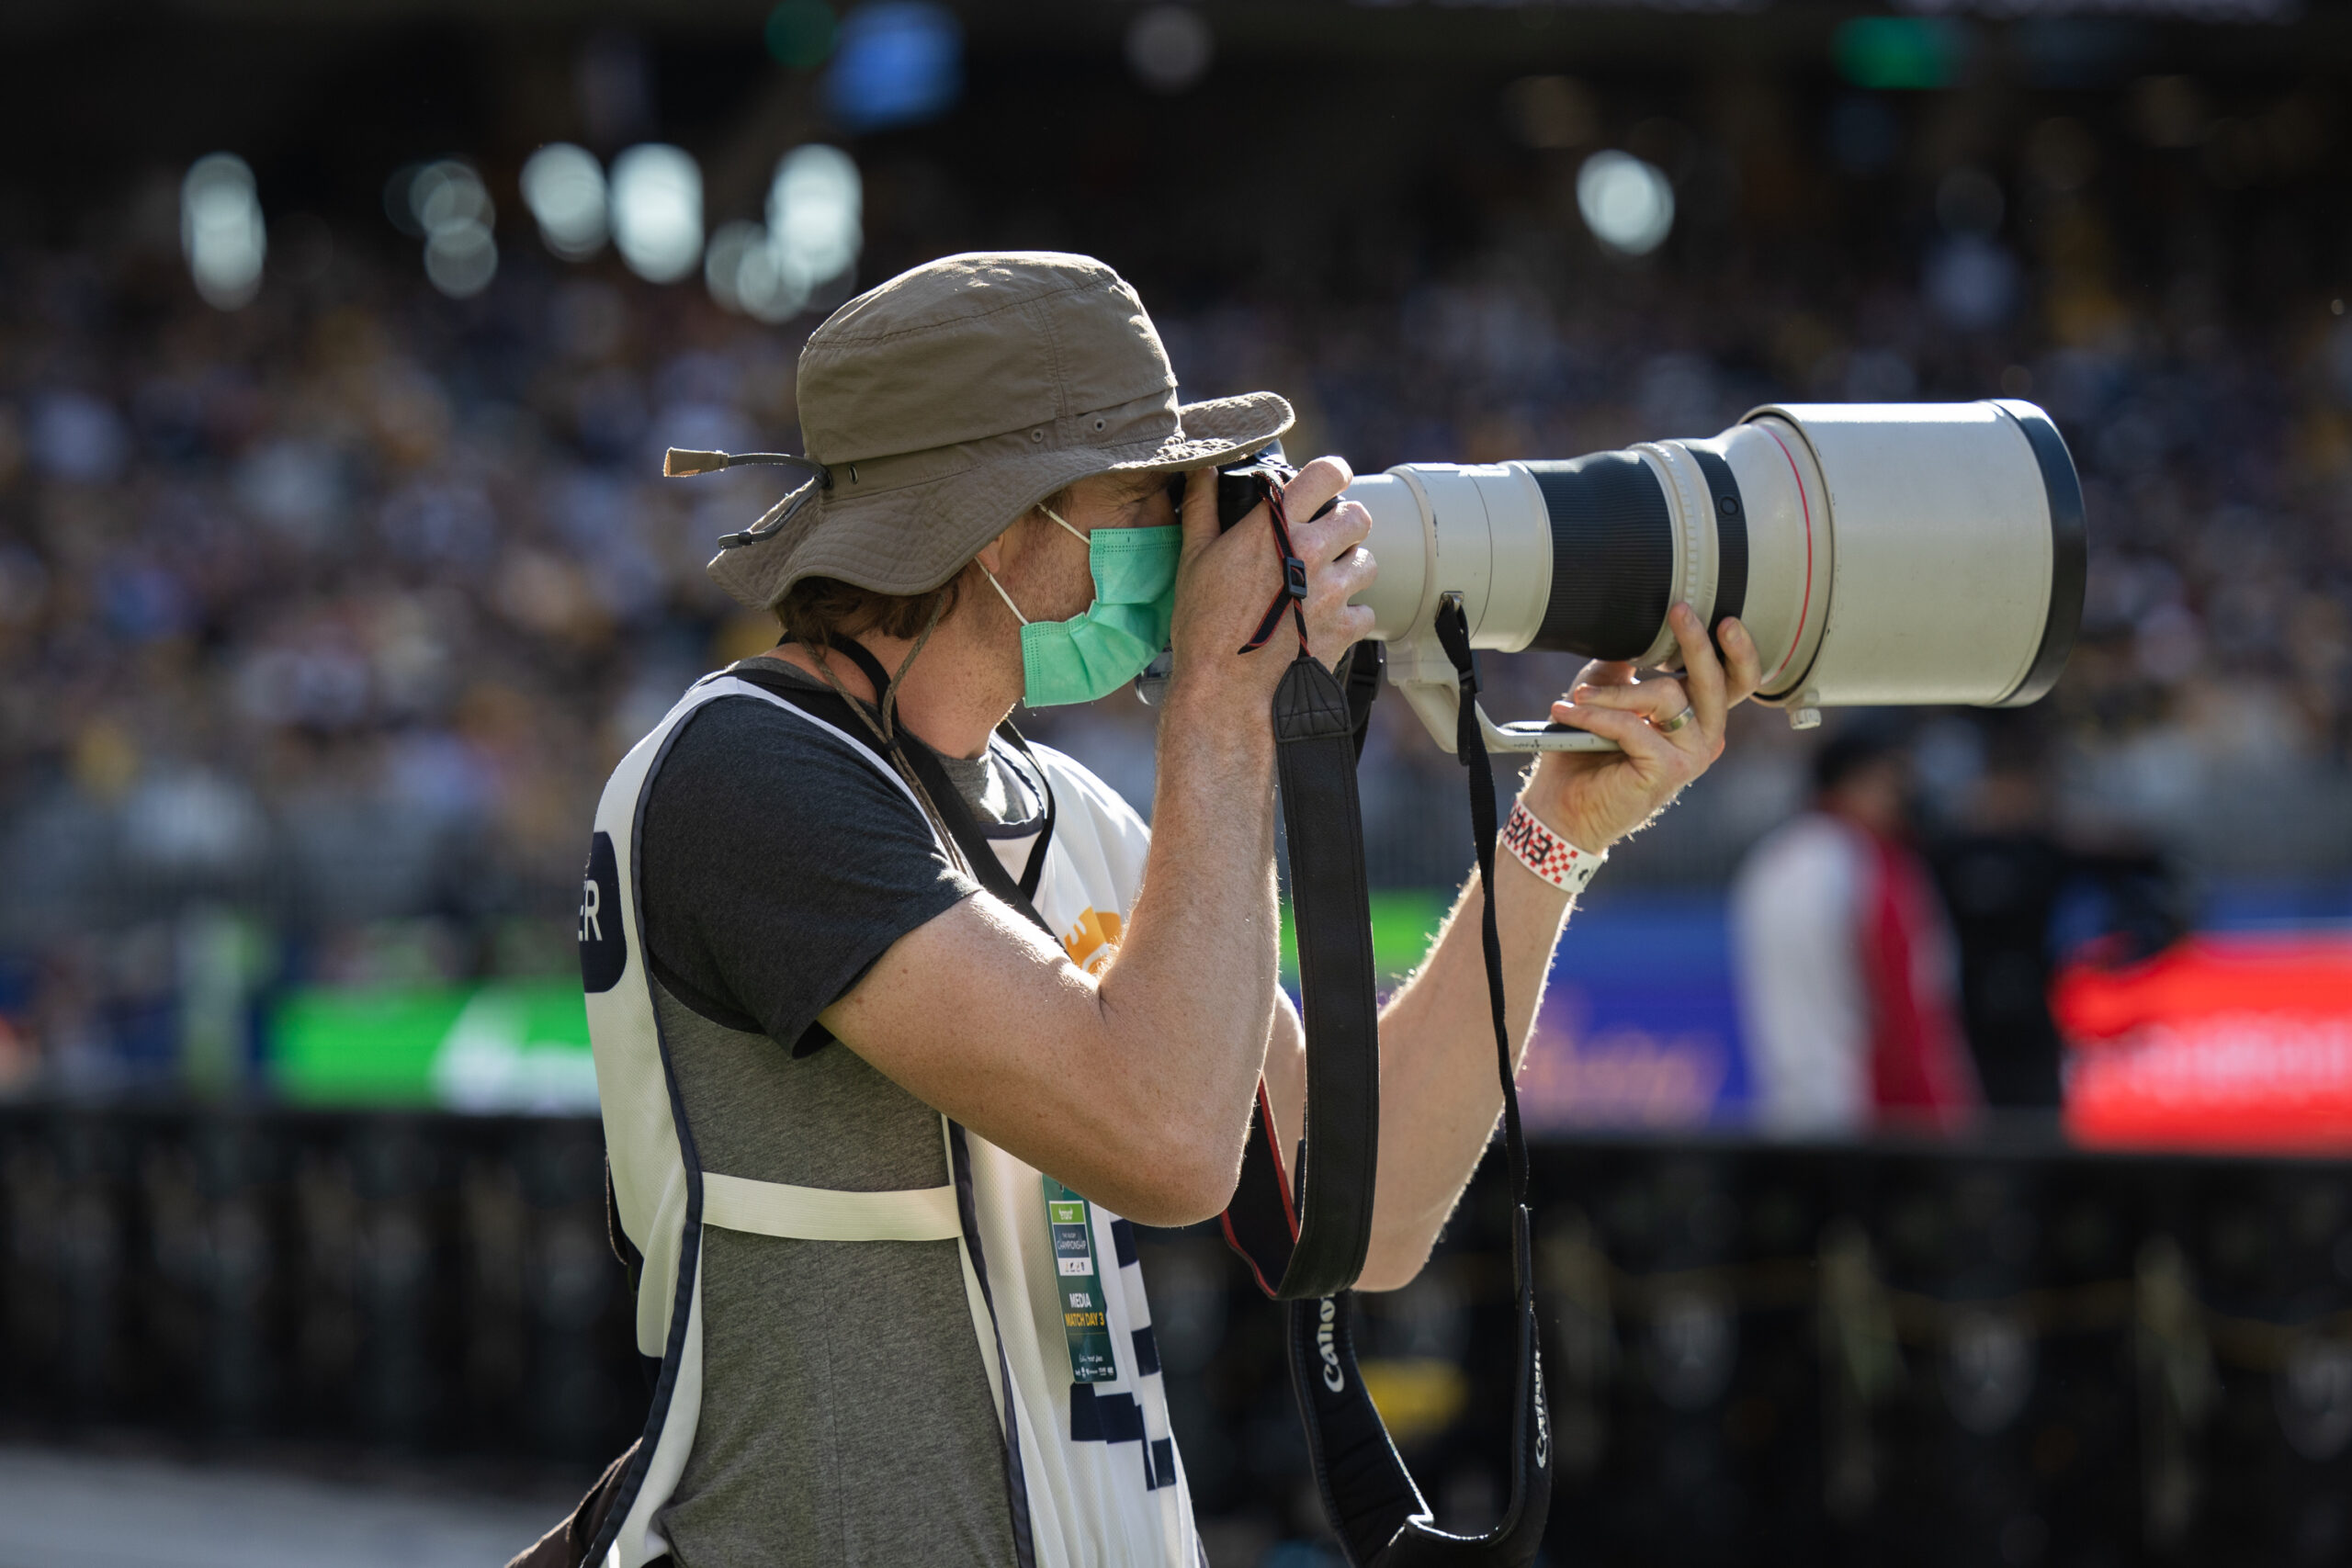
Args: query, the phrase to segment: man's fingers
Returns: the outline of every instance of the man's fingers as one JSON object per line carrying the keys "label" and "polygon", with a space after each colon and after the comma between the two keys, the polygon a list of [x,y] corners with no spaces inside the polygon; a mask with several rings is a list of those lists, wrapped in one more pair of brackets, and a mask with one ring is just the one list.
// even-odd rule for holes
{"label": "man's fingers", "polygon": [[1585,686],[1573,691],[1569,700],[1576,705],[1628,712],[1663,724],[1673,719],[1691,705],[1683,685],[1670,677],[1657,677],[1631,686]]}
{"label": "man's fingers", "polygon": [[1600,687],[1630,686],[1635,682],[1637,673],[1635,664],[1624,661],[1591,660],[1579,671],[1575,683],[1575,687],[1589,686]]}
{"label": "man's fingers", "polygon": [[[1370,511],[1358,502],[1343,500],[1329,516],[1304,530],[1294,525],[1294,540],[1310,559],[1318,555],[1330,558],[1338,558],[1368,537],[1372,525]],[[1307,536],[1299,538],[1303,530]]]}
{"label": "man's fingers", "polygon": [[1360,609],[1370,615],[1368,607],[1349,605],[1349,602],[1371,586],[1377,577],[1377,563],[1369,550],[1358,546],[1349,549],[1338,558],[1314,570],[1308,605],[1310,615],[1332,615],[1342,609]]}
{"label": "man's fingers", "polygon": [[1668,618],[1683,660],[1685,680],[1695,717],[1711,739],[1720,733],[1727,705],[1724,673],[1700,617],[1689,604],[1679,603],[1670,608]]}
{"label": "man's fingers", "polygon": [[1728,697],[1733,705],[1753,695],[1761,681],[1760,657],[1752,636],[1738,618],[1727,616],[1718,624],[1717,637],[1730,662]]}
{"label": "man's fingers", "polygon": [[1373,585],[1377,576],[1377,563],[1372,553],[1359,544],[1347,549],[1327,569],[1337,595],[1342,602],[1351,599]]}
{"label": "man's fingers", "polygon": [[1282,490],[1285,511],[1294,533],[1353,480],[1352,470],[1343,458],[1326,455],[1306,465]]}
{"label": "man's fingers", "polygon": [[1336,671],[1340,658],[1373,632],[1374,616],[1369,607],[1340,605],[1325,614],[1309,615],[1309,641],[1313,654],[1327,667]]}
{"label": "man's fingers", "polygon": [[1564,700],[1552,705],[1552,719],[1616,741],[1628,756],[1637,756],[1656,765],[1663,765],[1676,753],[1669,739],[1657,732],[1641,714]]}

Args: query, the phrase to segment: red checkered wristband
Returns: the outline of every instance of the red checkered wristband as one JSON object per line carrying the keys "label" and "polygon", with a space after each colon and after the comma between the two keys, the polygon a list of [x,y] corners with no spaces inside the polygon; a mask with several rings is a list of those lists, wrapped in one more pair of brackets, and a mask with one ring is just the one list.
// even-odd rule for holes
{"label": "red checkered wristband", "polygon": [[1596,853],[1578,849],[1544,825],[1521,802],[1516,804],[1499,836],[1503,845],[1523,865],[1539,877],[1573,896],[1580,892],[1607,858],[1607,851]]}

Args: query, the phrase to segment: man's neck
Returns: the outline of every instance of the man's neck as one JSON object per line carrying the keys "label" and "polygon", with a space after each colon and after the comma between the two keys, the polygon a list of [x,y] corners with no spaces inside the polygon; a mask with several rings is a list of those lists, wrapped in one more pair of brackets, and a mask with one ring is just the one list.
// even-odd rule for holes
{"label": "man's neck", "polygon": [[[895,706],[897,722],[934,750],[950,757],[976,758],[985,753],[990,734],[1008,717],[1018,694],[1018,672],[1010,696],[983,673],[988,661],[971,655],[953,621],[942,623],[899,684]],[[881,695],[853,659],[837,651],[828,656],[823,671],[810,649],[797,643],[782,643],[764,655],[822,681],[828,673],[852,697],[878,705]],[[869,634],[856,639],[887,671],[896,673],[914,645],[912,640]]]}

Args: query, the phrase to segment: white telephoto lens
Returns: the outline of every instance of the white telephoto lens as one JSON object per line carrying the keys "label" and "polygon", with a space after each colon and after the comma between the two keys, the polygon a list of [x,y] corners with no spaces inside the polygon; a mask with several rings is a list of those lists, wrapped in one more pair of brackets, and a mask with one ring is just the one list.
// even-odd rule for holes
{"label": "white telephoto lens", "polygon": [[1458,594],[1476,648],[1540,649],[1658,667],[1679,660],[1665,615],[1674,602],[1690,603],[1711,626],[1737,615],[1754,637],[1763,665],[1759,699],[1807,714],[1826,705],[2023,705],[2046,694],[2064,667],[2080,621],[2086,547],[2081,484],[2064,442],[2047,414],[2030,403],[2003,400],[1952,404],[1766,405],[1713,438],[1653,442],[1566,461],[1406,465],[1354,481],[1348,493],[1369,510],[1379,579],[1361,598],[1390,648],[1391,676],[1408,690],[1453,681],[1429,631],[1442,599]]}

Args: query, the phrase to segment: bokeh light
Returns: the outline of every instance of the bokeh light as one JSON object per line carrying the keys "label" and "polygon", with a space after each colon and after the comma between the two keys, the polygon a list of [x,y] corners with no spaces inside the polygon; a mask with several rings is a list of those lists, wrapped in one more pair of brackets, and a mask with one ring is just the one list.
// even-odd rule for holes
{"label": "bokeh light", "polygon": [[1604,246],[1625,255],[1641,256],[1656,249],[1667,238],[1674,221],[1675,201],[1672,187],[1663,172],[1649,163],[1620,151],[1603,151],[1593,154],[1581,164],[1577,180],[1577,209],[1590,231]]}
{"label": "bokeh light", "polygon": [[1833,54],[1841,75],[1856,85],[1881,90],[1930,90],[1949,87],[1957,81],[1971,51],[1971,38],[1957,21],[1943,17],[1867,16],[1852,17],[1839,25],[1832,39]]}
{"label": "bokeh light", "polygon": [[771,325],[789,319],[807,306],[808,289],[785,277],[772,234],[763,225],[741,220],[729,224],[714,238],[706,264],[706,276],[714,299],[723,306]]}
{"label": "bokeh light", "polygon": [[2019,268],[2009,252],[1980,232],[1963,231],[1953,234],[1929,251],[1922,280],[1924,297],[1940,320],[1962,331],[1978,331],[1997,325],[2011,314],[2019,286]]}
{"label": "bokeh light", "polygon": [[930,0],[882,0],[853,11],[842,23],[825,88],[828,109],[843,127],[854,131],[867,131],[931,119],[954,105],[962,87],[962,37],[960,24],[949,11]]}
{"label": "bokeh light", "polygon": [[839,148],[810,143],[792,151],[781,160],[772,182],[768,203],[768,221],[782,273],[807,291],[843,276],[854,265],[862,243],[863,185],[855,162]]}
{"label": "bokeh light", "polygon": [[704,250],[702,172],[692,156],[675,146],[649,142],[627,149],[613,162],[610,186],[610,223],[614,243],[629,268],[650,282],[672,283],[692,274]]}
{"label": "bokeh light", "polygon": [[[762,224],[738,219],[723,224],[712,233],[704,256],[705,283],[714,300],[729,311],[745,312],[745,282],[752,281],[755,294],[772,287],[774,265],[767,231]],[[759,276],[747,279],[746,267],[757,267]]]}
{"label": "bokeh light", "polygon": [[267,244],[253,173],[243,160],[229,152],[216,152],[198,159],[190,168],[181,186],[181,231],[183,250],[198,292],[207,302],[223,310],[234,310],[250,301],[258,291]]}
{"label": "bokeh light", "polygon": [[765,227],[744,221],[729,222],[715,233],[705,259],[706,280],[714,299],[725,308],[769,323],[786,320],[804,309],[817,291],[851,277],[862,245],[863,181],[854,159],[838,148],[810,143],[791,151],[779,163],[770,186]]}
{"label": "bokeh light", "polygon": [[1214,55],[1214,38],[1208,22],[1198,11],[1185,5],[1155,6],[1136,14],[1125,30],[1124,44],[1126,60],[1139,80],[1156,91],[1166,93],[1181,92],[1204,77]]}
{"label": "bokeh light", "polygon": [[485,289],[494,277],[498,262],[495,241],[489,228],[478,223],[456,224],[429,235],[424,253],[424,267],[428,279],[442,293],[455,299],[471,298]]}
{"label": "bokeh light", "polygon": [[524,201],[537,223],[543,243],[551,253],[565,260],[584,260],[600,251],[608,238],[608,196],[604,171],[592,152],[571,143],[558,142],[540,147],[522,166],[519,184]]}
{"label": "bokeh light", "polygon": [[425,238],[424,263],[428,280],[442,293],[455,299],[471,298],[485,289],[495,276],[499,257],[492,230],[495,208],[484,183],[469,163],[446,158],[416,169],[406,183],[406,208],[415,227]]}
{"label": "bokeh light", "polygon": [[426,165],[413,176],[409,192],[410,207],[419,227],[427,235],[470,225],[487,227],[494,216],[494,209],[486,187],[472,166],[458,160],[443,160]]}

